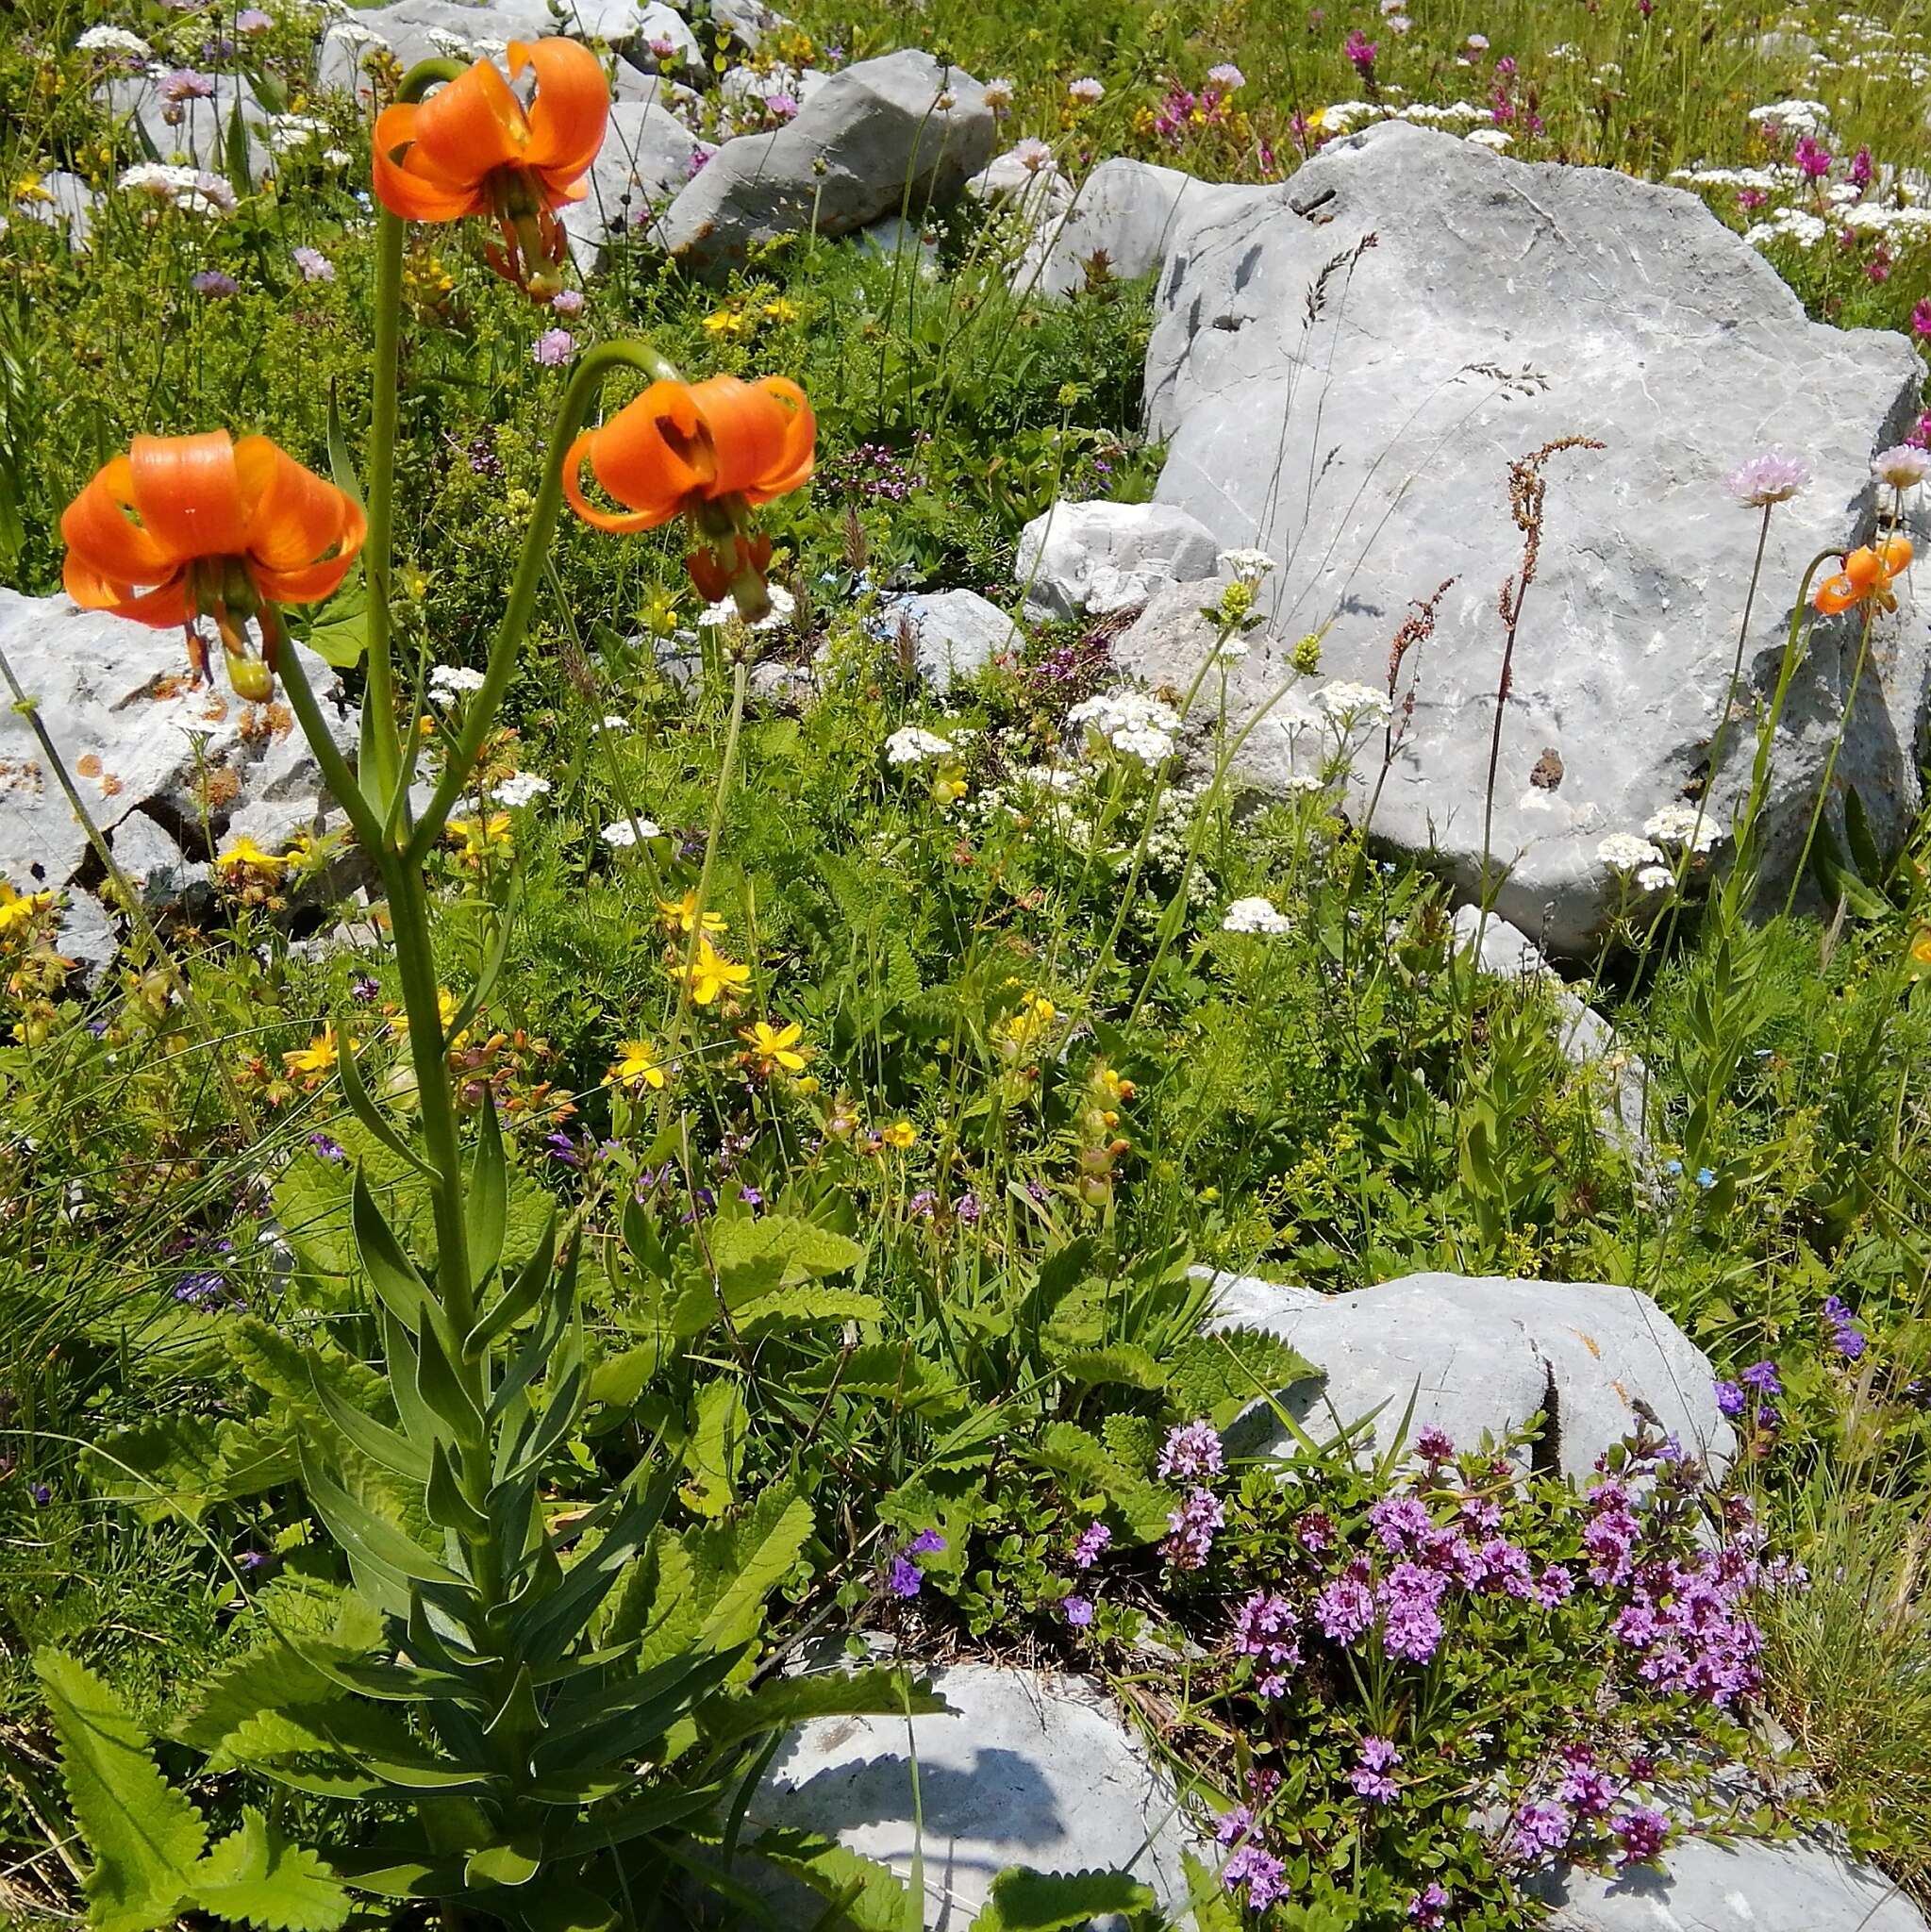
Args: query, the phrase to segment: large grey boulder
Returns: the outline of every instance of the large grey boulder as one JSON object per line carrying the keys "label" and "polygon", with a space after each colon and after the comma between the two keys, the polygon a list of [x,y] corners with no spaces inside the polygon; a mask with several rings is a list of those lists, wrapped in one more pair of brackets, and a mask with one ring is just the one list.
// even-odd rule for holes
{"label": "large grey boulder", "polygon": [[[196,868],[232,829],[244,828],[266,849],[277,850],[295,830],[316,824],[328,801],[318,768],[285,704],[245,705],[225,686],[192,683],[178,630],[158,630],[102,613],[81,611],[62,597],[32,598],[0,589],[0,645],[100,831],[151,900],[159,902],[205,877]],[[25,717],[0,709],[0,874],[20,888],[93,883],[100,863]],[[358,712],[324,695],[323,708],[338,748],[353,760],[358,740]],[[299,644],[304,668],[319,695],[336,689],[335,673]]]}
{"label": "large grey boulder", "polygon": [[373,46],[386,46],[405,70],[424,59],[439,58],[467,58],[502,53],[510,42],[541,39],[559,30],[546,0],[491,0],[489,5],[469,5],[460,0],[390,0],[390,4],[351,10],[333,18],[322,40],[316,66],[319,85],[368,92],[359,64]]}
{"label": "large grey boulder", "polygon": [[1685,1837],[1665,1848],[1661,1868],[1640,1867],[1614,1877],[1569,1865],[1553,1867],[1531,1879],[1531,1889],[1550,1905],[1549,1932],[1924,1932],[1927,1921],[1915,1906],[1878,1872],[1853,1863],[1822,1843],[1803,1840],[1780,1844],[1745,1840],[1725,1847],[1700,1837]]}
{"label": "large grey boulder", "polygon": [[[1641,1402],[1686,1450],[1722,1467],[1735,1456],[1734,1433],[1716,1407],[1710,1362],[1649,1296],[1634,1289],[1596,1283],[1556,1283],[1425,1273],[1308,1303],[1304,1290],[1283,1290],[1277,1307],[1269,1308],[1262,1284],[1238,1277],[1208,1327],[1257,1326],[1279,1336],[1325,1375],[1276,1393],[1287,1412],[1310,1430],[1352,1426],[1373,1413],[1373,1441],[1377,1453],[1395,1443],[1407,1414],[1407,1441],[1428,1427],[1443,1430],[1461,1449],[1501,1438],[1540,1411],[1545,1426],[1531,1460],[1580,1480],[1601,1454],[1633,1430]],[[1257,1404],[1227,1431],[1230,1444],[1245,1454],[1293,1453],[1293,1438],[1266,1404]]]}
{"label": "large grey boulder", "polygon": [[1168,504],[1059,501],[1022,528],[1014,568],[1029,615],[1070,620],[1087,609],[1102,615],[1143,602],[1155,585],[1196,582],[1215,575],[1217,546],[1213,535],[1194,518]]}
{"label": "large grey boulder", "polygon": [[[1596,848],[1679,799],[1706,761],[1724,705],[1760,518],[1725,493],[1725,473],[1773,441],[1806,458],[1815,481],[1773,516],[1748,641],[1741,721],[1729,731],[1712,793],[1718,824],[1732,824],[1802,572],[1815,552],[1868,537],[1876,507],[1870,462],[1915,422],[1923,367],[1903,336],[1814,325],[1773,268],[1687,193],[1602,170],[1519,164],[1440,133],[1392,122],[1332,143],[1284,185],[1224,195],[1170,248],[1145,373],[1151,430],[1173,440],[1157,494],[1195,514],[1225,545],[1265,548],[1281,565],[1262,592],[1272,623],[1232,677],[1234,703],[1257,708],[1291,680],[1286,658],[1300,634],[1322,629],[1323,675],[1383,688],[1392,638],[1412,606],[1449,581],[1433,635],[1407,660],[1416,695],[1373,821],[1375,835],[1441,858],[1465,889],[1479,879],[1490,735],[1504,641],[1497,595],[1521,566],[1523,539],[1508,511],[1508,465],[1559,437],[1594,437],[1606,447],[1551,456],[1538,574],[1523,608],[1496,781],[1493,858],[1507,869],[1497,909],[1565,956],[1585,953],[1613,912],[1618,890]],[[1836,774],[1857,788],[1880,840],[1894,844],[1914,814],[1931,633],[1922,595],[1880,622]],[[1788,881],[1843,708],[1860,634],[1857,616],[1818,625],[1797,671],[1777,748],[1767,817],[1767,884]],[[1205,628],[1156,607],[1115,648],[1131,669],[1184,688],[1209,641]],[[1263,788],[1289,768],[1292,721],[1276,716],[1248,740],[1243,771]],[[1358,810],[1379,780],[1379,732],[1350,788]]]}
{"label": "large grey boulder", "polygon": [[559,215],[574,258],[586,273],[597,268],[608,240],[625,230],[640,229],[650,239],[658,207],[680,190],[717,149],[695,136],[680,119],[656,101],[614,100],[611,105],[603,145],[587,179],[585,199],[566,206]]}
{"label": "large grey boulder", "polygon": [[924,682],[941,692],[978,675],[1000,652],[1015,650],[1024,642],[1020,631],[1005,611],[972,591],[899,593],[883,602],[867,622],[874,635],[891,642],[909,637],[914,670]]}
{"label": "large grey boulder", "polygon": [[[970,1663],[934,1673],[932,1685],[957,1714],[815,1719],[789,1735],[749,1806],[745,1842],[760,1828],[784,1827],[824,1834],[909,1878],[915,1849],[924,1856],[924,1925],[932,1932],[964,1932],[985,1901],[993,1877],[1014,1864],[1051,1874],[1109,1869],[1128,1871],[1151,1887],[1163,1908],[1179,1909],[1187,1898],[1182,1853],[1200,1846],[1180,1812],[1173,1784],[1105,1698],[1085,1680]],[[917,1770],[919,1813],[914,1812],[913,1762]]]}
{"label": "large grey boulder", "polygon": [[1174,242],[1222,207],[1245,199],[1250,191],[1204,183],[1188,173],[1120,156],[1102,161],[1079,186],[1064,208],[1051,210],[1012,277],[1016,289],[1068,297],[1102,280],[1133,280],[1163,266]]}
{"label": "large grey boulder", "polygon": [[744,135],[728,142],[673,204],[660,225],[663,246],[694,271],[718,274],[742,264],[754,247],[784,236],[813,231],[824,236],[841,236],[891,212],[915,211],[951,198],[990,155],[994,122],[973,77],[917,50],[906,50],[847,67],[821,85],[789,124],[772,133]]}

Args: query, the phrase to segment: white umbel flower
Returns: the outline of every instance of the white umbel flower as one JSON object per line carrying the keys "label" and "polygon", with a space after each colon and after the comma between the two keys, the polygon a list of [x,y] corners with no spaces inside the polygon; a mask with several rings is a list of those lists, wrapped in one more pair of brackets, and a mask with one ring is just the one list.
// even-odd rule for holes
{"label": "white umbel flower", "polygon": [[1645,821],[1642,830],[1650,839],[1664,846],[1682,846],[1694,841],[1693,850],[1700,854],[1708,852],[1724,835],[1717,821],[1706,812],[1700,813],[1696,806],[1686,803],[1675,803],[1661,808]]}
{"label": "white umbel flower", "polygon": [[884,748],[887,762],[895,767],[912,766],[948,754],[953,748],[946,739],[919,726],[906,726],[891,734],[886,741]]}
{"label": "white umbel flower", "polygon": [[1265,896],[1250,896],[1234,901],[1226,909],[1222,922],[1222,929],[1230,933],[1273,936],[1284,935],[1290,929],[1289,920]]}
{"label": "white umbel flower", "polygon": [[647,841],[662,836],[661,829],[655,822],[648,819],[640,819],[633,824],[631,820],[625,819],[607,824],[600,833],[603,841],[612,848],[626,849],[635,845],[640,838]]}
{"label": "white umbel flower", "polygon": [[1069,726],[1086,729],[1114,750],[1149,765],[1157,764],[1173,754],[1180,725],[1178,715],[1167,705],[1148,695],[1124,688],[1092,697],[1073,708],[1066,716]]}
{"label": "white umbel flower", "polygon": [[517,771],[492,789],[490,795],[491,803],[510,808],[518,808],[531,804],[536,798],[548,793],[552,789],[550,781],[535,774]]}
{"label": "white umbel flower", "polygon": [[1597,847],[1598,859],[1613,872],[1634,874],[1645,867],[1664,864],[1664,854],[1649,841],[1635,834],[1618,832],[1606,837]]}

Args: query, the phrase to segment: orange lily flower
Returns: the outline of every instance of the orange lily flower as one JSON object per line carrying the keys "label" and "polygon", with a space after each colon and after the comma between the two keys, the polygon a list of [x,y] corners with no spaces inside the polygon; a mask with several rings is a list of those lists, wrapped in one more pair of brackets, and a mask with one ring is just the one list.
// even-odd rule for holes
{"label": "orange lily flower", "polygon": [[[104,465],[63,511],[61,529],[68,550],[62,579],[75,603],[160,627],[185,625],[191,660],[200,675],[208,676],[207,646],[194,628],[201,616],[212,617],[222,639],[231,681],[241,697],[258,701],[273,695],[275,657],[281,635],[275,606],[319,602],[335,592],[354,563],[367,531],[363,511],[347,494],[298,463],[266,437],[217,431],[182,437],[136,436],[129,451]],[[252,653],[243,625],[256,617],[264,641],[260,657]]]}
{"label": "orange lily flower", "polygon": [[1843,570],[1818,585],[1813,594],[1814,607],[1824,615],[1837,615],[1870,598],[1886,610],[1896,609],[1896,597],[1889,586],[1910,566],[1914,555],[1911,543],[1902,536],[1891,536],[1878,547],[1861,546],[1845,555]]}
{"label": "orange lily flower", "polygon": [[550,37],[534,43],[511,42],[506,54],[512,77],[533,70],[536,93],[527,108],[492,61],[483,58],[424,102],[391,105],[378,116],[375,128],[373,179],[375,192],[390,210],[406,220],[439,223],[474,215],[494,218],[502,231],[503,246],[486,251],[492,268],[543,301],[560,290],[565,240],[553,209],[585,197],[584,178],[603,144],[609,105],[608,82],[595,55],[576,41]]}
{"label": "orange lily flower", "polygon": [[[785,377],[765,377],[754,384],[721,375],[694,384],[661,380],[653,383],[602,426],[579,434],[565,458],[563,481],[568,501],[581,517],[600,529],[626,534],[660,526],[680,514],[689,517],[699,544],[686,561],[692,582],[711,601],[731,592],[747,621],[755,621],[770,608],[764,577],[771,557],[770,540],[751,533],[749,510],[800,487],[813,474],[816,419],[803,390]],[[595,508],[584,495],[580,470],[586,458],[599,485],[628,510],[615,513]]]}

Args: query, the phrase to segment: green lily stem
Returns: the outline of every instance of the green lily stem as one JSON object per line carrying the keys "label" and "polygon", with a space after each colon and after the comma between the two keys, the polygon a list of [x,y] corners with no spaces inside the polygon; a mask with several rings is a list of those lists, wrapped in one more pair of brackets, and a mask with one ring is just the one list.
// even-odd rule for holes
{"label": "green lily stem", "polygon": [[536,505],[531,514],[508,604],[487,660],[483,683],[464,710],[462,726],[431,797],[402,854],[411,864],[420,865],[438,841],[489,734],[508,686],[542,580],[561,504],[564,458],[605,379],[620,368],[634,369],[655,379],[679,380],[674,366],[645,343],[616,341],[598,345],[581,359],[571,380],[553,428]]}
{"label": "green lily stem", "polygon": [[[363,741],[373,768],[363,774],[380,811],[393,791],[403,753],[396,727],[391,634],[391,582],[402,278],[406,229],[401,219],[384,207],[377,215],[374,383],[368,465],[368,528],[364,548],[364,567],[368,591],[365,728]],[[431,87],[457,79],[463,70],[457,61],[438,58],[417,63],[404,77],[396,97],[399,103],[419,102]]]}

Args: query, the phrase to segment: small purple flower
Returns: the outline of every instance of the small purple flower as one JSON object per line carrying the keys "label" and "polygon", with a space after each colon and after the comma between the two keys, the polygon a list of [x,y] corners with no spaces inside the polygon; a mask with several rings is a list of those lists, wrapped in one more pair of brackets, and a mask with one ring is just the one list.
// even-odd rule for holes
{"label": "small purple flower", "polygon": [[1617,1796],[1615,1785],[1606,1774],[1590,1765],[1578,1763],[1573,1766],[1558,1787],[1556,1796],[1585,1818],[1602,1818],[1607,1815]]}
{"label": "small purple flower", "polygon": [[1731,1420],[1740,1417],[1748,1404],[1748,1397],[1740,1385],[1735,1381],[1717,1380],[1714,1385],[1715,1401],[1721,1414]]}
{"label": "small purple flower", "polygon": [[372,976],[358,975],[351,983],[350,995],[357,1005],[370,1005],[379,998],[381,990],[379,982]]}
{"label": "small purple flower", "polygon": [[1368,1511],[1368,1519],[1384,1549],[1394,1555],[1407,1554],[1418,1546],[1435,1528],[1426,1507],[1412,1496],[1389,1496],[1375,1503]]}
{"label": "small purple flower", "polygon": [[1167,1437],[1156,1469],[1161,1478],[1175,1475],[1190,1479],[1220,1474],[1224,1467],[1224,1452],[1220,1437],[1206,1418],[1174,1427]]}
{"label": "small purple flower", "polygon": [[1357,1559],[1342,1575],[1326,1586],[1315,1598],[1314,1616],[1327,1641],[1344,1645],[1352,1642],[1372,1625],[1375,1612],[1375,1600],[1368,1585],[1369,1567],[1365,1559]]}
{"label": "small purple flower", "polygon": [[1493,1538],[1484,1543],[1478,1553],[1483,1568],[1481,1588],[1488,1591],[1500,1591],[1516,1600],[1526,1600],[1534,1594],[1530,1560],[1523,1550],[1501,1538]]}
{"label": "small purple flower", "polygon": [[572,1168],[582,1166],[581,1157],[574,1142],[568,1133],[559,1129],[545,1136],[542,1144],[549,1158]]}
{"label": "small purple flower", "polygon": [[308,1136],[308,1143],[311,1150],[318,1158],[331,1164],[339,1164],[347,1159],[345,1151],[341,1144],[325,1132],[317,1131]]}
{"label": "small purple flower", "polygon": [[1343,50],[1345,58],[1355,68],[1363,80],[1373,83],[1378,43],[1369,41],[1359,28],[1350,30],[1345,42]]}
{"label": "small purple flower", "polygon": [[710,150],[700,147],[693,147],[687,165],[687,179],[694,179],[710,159]]}
{"label": "small purple flower", "polygon": [[1256,1682],[1257,1693],[1267,1701],[1284,1694],[1287,1687],[1286,1672],[1300,1662],[1300,1649],[1292,1607],[1279,1592],[1257,1591],[1246,1599],[1236,1613],[1234,1631],[1235,1647],[1240,1654],[1256,1659],[1260,1668]]}
{"label": "small purple flower", "polygon": [[1874,174],[1873,158],[1869,146],[1860,146],[1851,160],[1847,177],[1851,185],[1857,189],[1860,192],[1870,187]]}
{"label": "small purple flower", "polygon": [[236,1566],[244,1573],[253,1573],[271,1560],[268,1553],[253,1549],[241,1551],[235,1557]]}
{"label": "small purple flower", "polygon": [[968,1191],[955,1203],[954,1211],[958,1222],[970,1224],[977,1223],[981,1216],[981,1205],[975,1193]]}
{"label": "small purple flower", "polygon": [[775,92],[764,97],[764,106],[771,114],[779,119],[788,122],[794,118],[799,111],[799,104],[795,97],[786,92]]}
{"label": "small purple flower", "polygon": [[1861,1330],[1849,1324],[1837,1328],[1833,1334],[1834,1344],[1839,1354],[1847,1359],[1854,1361],[1861,1357],[1867,1346],[1867,1339]]}
{"label": "small purple flower", "polygon": [[1371,1735],[1361,1740],[1357,1753],[1357,1764],[1348,1774],[1348,1782],[1357,1794],[1374,1804],[1392,1803],[1399,1792],[1395,1781],[1386,1774],[1401,1763],[1401,1755],[1390,1740]]}
{"label": "small purple flower", "polygon": [[1456,1452],[1452,1439],[1442,1430],[1433,1427],[1422,1429],[1416,1440],[1415,1448],[1423,1460],[1432,1465],[1440,1464],[1453,1459]]}
{"label": "small purple flower", "polygon": [[1543,1608],[1554,1608],[1569,1599],[1574,1588],[1573,1574],[1566,1565],[1552,1563],[1544,1568],[1536,1587],[1535,1600]]}
{"label": "small purple flower", "polygon": [[573,317],[580,313],[585,307],[586,299],[581,290],[564,289],[557,292],[551,299],[549,305],[553,312],[567,317]]}
{"label": "small purple flower", "polygon": [[1094,1612],[1091,1601],[1080,1595],[1069,1594],[1061,1599],[1060,1607],[1068,1624],[1076,1628],[1084,1628],[1091,1624]]}
{"label": "small purple flower", "polygon": [[937,1206],[937,1195],[932,1190],[922,1189],[912,1195],[907,1203],[907,1210],[914,1218],[928,1219],[935,1213]]}
{"label": "small purple flower", "polygon": [[1510,1827],[1509,1844],[1516,1857],[1525,1862],[1533,1862],[1545,1856],[1558,1852],[1567,1844],[1573,1828],[1572,1816],[1563,1805],[1532,1800],[1519,1807]]}
{"label": "small purple flower", "polygon": [[1224,1512],[1219,1500],[1207,1489],[1195,1487],[1181,1505],[1169,1514],[1170,1536],[1161,1543],[1161,1556],[1176,1570],[1198,1570],[1206,1565],[1216,1531],[1224,1524]]}
{"label": "small purple flower", "polygon": [[1104,1521],[1094,1520],[1081,1533],[1072,1548],[1071,1560],[1074,1568],[1084,1571],[1091,1568],[1111,1541],[1111,1530]]}
{"label": "small purple flower", "polygon": [[741,1203],[754,1208],[760,1207],[764,1204],[764,1197],[760,1191],[749,1184],[739,1184],[739,1198]]}
{"label": "small purple flower", "polygon": [[292,250],[291,258],[305,282],[313,283],[334,282],[336,272],[333,263],[319,250],[311,246],[299,246]]}
{"label": "small purple flower", "polygon": [[1223,1883],[1229,1891],[1246,1888],[1248,1905],[1255,1911],[1263,1912],[1288,1890],[1284,1864],[1257,1844],[1250,1841],[1234,1852],[1223,1868]]}
{"label": "small purple flower", "polygon": [[36,1505],[43,1507],[52,1502],[53,1492],[49,1485],[42,1483],[37,1483],[30,1486],[29,1494]]}
{"label": "small purple flower", "polygon": [[178,109],[187,101],[212,98],[216,91],[215,77],[189,69],[177,69],[163,76],[158,84],[158,94],[166,107]]}
{"label": "small purple flower", "polygon": [[906,1546],[905,1555],[911,1556],[941,1553],[947,1548],[946,1539],[934,1528],[926,1528],[917,1533]]}
{"label": "small purple flower", "polygon": [[239,30],[252,34],[264,32],[271,29],[275,24],[271,15],[260,8],[250,8],[240,10],[235,18],[235,25]]}
{"label": "small purple flower", "polygon": [[532,358],[539,365],[551,368],[559,367],[570,360],[575,350],[575,339],[567,328],[556,327],[545,331],[538,337],[532,347]]}
{"label": "small purple flower", "polygon": [[190,286],[196,292],[207,297],[218,299],[232,296],[239,291],[239,283],[231,276],[218,270],[203,270],[191,276]]}
{"label": "small purple flower", "polygon": [[899,1599],[908,1601],[918,1596],[923,1585],[923,1575],[919,1569],[901,1554],[891,1559],[887,1580],[889,1590]]}
{"label": "small purple flower", "polygon": [[1446,1924],[1446,1913],[1450,1899],[1449,1892],[1438,1882],[1431,1882],[1425,1889],[1411,1899],[1406,1911],[1410,1923],[1429,1932],[1437,1932]]}
{"label": "small purple flower", "polygon": [[1655,1862],[1667,1840],[1670,1822],[1662,1812],[1648,1807],[1638,1807],[1617,1820],[1613,1826],[1621,1847],[1618,1858],[1619,1868]]}
{"label": "small purple flower", "polygon": [[1760,1360],[1743,1371],[1740,1378],[1742,1384],[1764,1398],[1776,1398],[1784,1392],[1775,1363],[1770,1360]]}

